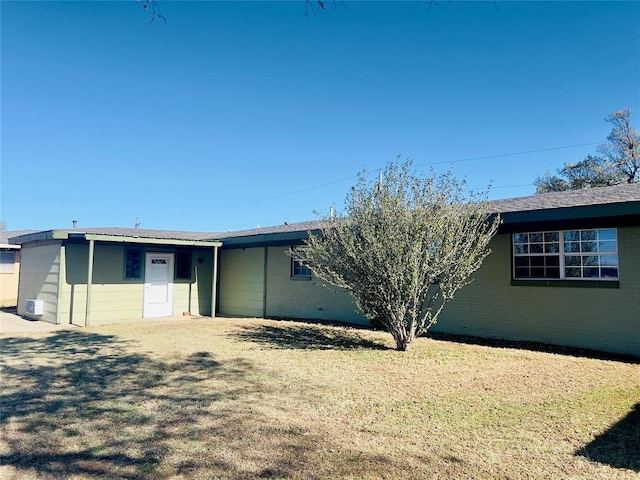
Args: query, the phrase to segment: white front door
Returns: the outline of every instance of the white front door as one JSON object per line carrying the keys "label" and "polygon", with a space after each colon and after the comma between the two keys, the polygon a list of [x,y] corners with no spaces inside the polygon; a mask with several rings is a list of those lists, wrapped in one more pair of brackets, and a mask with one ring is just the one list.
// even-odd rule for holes
{"label": "white front door", "polygon": [[164,317],[173,315],[173,270],[174,254],[164,253],[147,253],[145,267],[144,302],[143,317]]}

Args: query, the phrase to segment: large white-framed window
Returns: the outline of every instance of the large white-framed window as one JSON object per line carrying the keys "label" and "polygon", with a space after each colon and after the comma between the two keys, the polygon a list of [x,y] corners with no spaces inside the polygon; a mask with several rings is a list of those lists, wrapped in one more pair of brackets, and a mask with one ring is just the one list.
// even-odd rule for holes
{"label": "large white-framed window", "polygon": [[516,233],[512,235],[513,243],[513,278],[517,280],[546,280],[550,279],[563,280],[619,280],[619,270],[617,244],[617,230],[612,227],[602,229],[580,229]]}

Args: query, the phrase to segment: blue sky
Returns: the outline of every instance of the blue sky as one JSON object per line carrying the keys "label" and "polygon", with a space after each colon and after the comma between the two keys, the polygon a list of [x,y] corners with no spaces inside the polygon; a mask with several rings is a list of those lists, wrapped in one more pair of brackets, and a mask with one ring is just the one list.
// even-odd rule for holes
{"label": "blue sky", "polygon": [[372,2],[348,1],[305,19],[305,2],[159,2],[168,22],[149,23],[149,16],[135,0],[99,2],[1,2],[1,217],[9,230],[67,228],[75,218],[80,227],[114,226],[133,227],[137,217],[142,228],[211,231],[236,230],[313,219],[315,210],[325,215],[333,202],[340,211],[346,194],[362,167],[374,172],[399,156],[412,158],[418,170],[452,168],[458,177],[467,177],[469,188],[483,188],[492,183],[491,199],[533,194],[533,178],[593,152],[611,130],[604,117],[615,110],[631,108],[633,125],[640,126],[640,2],[437,2]]}

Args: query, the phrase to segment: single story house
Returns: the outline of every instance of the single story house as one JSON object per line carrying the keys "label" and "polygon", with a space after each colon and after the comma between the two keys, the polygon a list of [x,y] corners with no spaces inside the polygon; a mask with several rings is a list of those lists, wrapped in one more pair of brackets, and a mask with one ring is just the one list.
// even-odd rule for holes
{"label": "single story house", "polygon": [[[302,264],[287,255],[287,249],[302,245],[309,232],[319,228],[316,221],[218,234],[109,229],[51,231],[14,239],[23,246],[23,275],[20,282],[18,313],[25,314],[25,299],[43,299],[44,307],[43,319],[59,323],[91,323],[144,316],[175,315],[187,310],[197,314],[307,319],[366,324],[346,292],[324,284]],[[530,196],[491,202],[495,213],[502,216],[501,228],[491,243],[492,252],[474,276],[472,283],[459,291],[453,301],[444,308],[434,332],[549,343],[640,356],[640,183]],[[162,296],[173,295],[172,309],[147,310],[145,291],[154,287],[154,259],[171,262],[164,274]]]}

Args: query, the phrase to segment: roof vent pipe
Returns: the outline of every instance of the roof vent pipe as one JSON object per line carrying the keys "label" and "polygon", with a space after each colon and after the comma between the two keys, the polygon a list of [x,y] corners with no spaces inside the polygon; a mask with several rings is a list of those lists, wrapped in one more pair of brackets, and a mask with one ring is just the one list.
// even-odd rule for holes
{"label": "roof vent pipe", "polygon": [[77,227],[77,222],[79,221],[75,220],[72,220],[73,229],[76,229]]}

